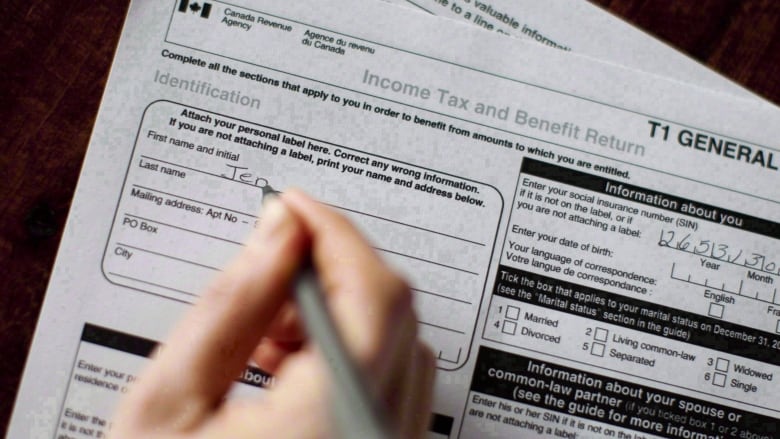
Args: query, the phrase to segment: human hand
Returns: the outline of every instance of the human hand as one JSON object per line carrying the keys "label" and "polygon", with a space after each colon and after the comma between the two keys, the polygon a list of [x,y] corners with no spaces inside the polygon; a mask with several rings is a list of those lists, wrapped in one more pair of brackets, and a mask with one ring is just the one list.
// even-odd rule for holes
{"label": "human hand", "polygon": [[[417,321],[411,305],[411,294],[405,282],[386,266],[354,227],[342,216],[293,189],[264,206],[260,225],[236,260],[219,277],[178,325],[118,408],[110,435],[112,439],[185,438],[324,438],[337,437],[331,410],[332,404],[330,374],[317,348],[306,343],[290,292],[292,281],[309,254],[325,294],[331,316],[348,351],[366,378],[366,382],[402,438],[422,437],[428,427],[435,359],[429,349],[417,339]],[[251,357],[264,370],[276,375],[276,386],[259,401],[226,401],[224,397]]]}

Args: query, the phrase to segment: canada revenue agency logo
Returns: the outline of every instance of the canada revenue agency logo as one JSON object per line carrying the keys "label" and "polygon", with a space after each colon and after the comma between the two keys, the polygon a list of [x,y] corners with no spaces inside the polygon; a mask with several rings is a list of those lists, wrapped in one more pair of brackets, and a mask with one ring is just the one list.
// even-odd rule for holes
{"label": "canada revenue agency logo", "polygon": [[189,0],[180,0],[179,4],[178,11],[184,13],[188,13],[199,14],[203,18],[209,18],[210,12],[212,7],[211,3],[205,2],[200,3],[198,2],[192,2],[191,4]]}

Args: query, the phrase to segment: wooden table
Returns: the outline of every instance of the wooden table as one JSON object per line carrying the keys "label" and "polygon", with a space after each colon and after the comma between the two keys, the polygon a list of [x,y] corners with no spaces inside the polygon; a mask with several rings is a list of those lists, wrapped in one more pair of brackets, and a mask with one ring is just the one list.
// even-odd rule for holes
{"label": "wooden table", "polygon": [[[0,186],[0,352],[0,432],[5,430],[53,262],[125,13],[127,1],[99,1],[33,2],[18,0],[0,0],[0,33],[3,43],[0,47]],[[595,0],[600,4],[775,103],[780,103],[780,3],[775,0],[699,0],[695,2],[660,0]]]}

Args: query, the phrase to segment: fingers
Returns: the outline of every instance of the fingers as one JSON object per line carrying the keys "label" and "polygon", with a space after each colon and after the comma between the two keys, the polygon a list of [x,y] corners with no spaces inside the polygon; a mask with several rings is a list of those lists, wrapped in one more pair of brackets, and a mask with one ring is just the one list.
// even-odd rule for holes
{"label": "fingers", "polygon": [[398,437],[407,438],[423,438],[427,433],[431,419],[430,415],[433,395],[431,391],[435,376],[435,357],[429,348],[421,343],[417,343],[413,363],[413,371],[409,373],[401,387],[402,393],[400,400],[401,407],[398,416],[401,433]]}
{"label": "fingers", "polygon": [[373,372],[387,369],[400,335],[407,341],[416,336],[416,331],[398,331],[401,325],[410,324],[416,328],[416,320],[408,318],[412,315],[411,295],[408,285],[381,260],[374,250],[349,221],[331,209],[314,201],[299,191],[291,190],[285,193],[285,200],[309,231],[312,249],[311,257],[321,285],[326,294],[334,321],[346,345],[359,363]]}
{"label": "fingers", "polygon": [[[251,359],[264,371],[275,374],[279,365],[289,353],[297,351],[303,343],[305,338],[299,319],[295,303],[288,299],[278,312],[276,317],[267,329],[266,333],[252,354]],[[287,296],[291,297],[292,293],[288,291]]]}
{"label": "fingers", "polygon": [[[282,308],[277,316],[268,329],[266,337],[276,340],[285,342],[302,341],[305,337],[299,318],[297,306],[291,299]],[[292,292],[288,292],[288,297],[292,297]]]}
{"label": "fingers", "polygon": [[201,438],[255,439],[260,438],[322,438],[333,437],[333,427],[328,409],[330,405],[327,368],[322,357],[316,354],[310,349],[305,348],[287,357],[285,362],[277,379],[278,387],[273,391],[268,393],[263,401],[235,401],[226,403],[223,407],[202,430]]}
{"label": "fingers", "polygon": [[265,337],[260,342],[252,354],[252,359],[263,371],[273,374],[277,374],[278,368],[289,355],[296,352],[301,349],[303,341],[293,341],[287,342],[283,341],[279,341],[269,337]]}
{"label": "fingers", "polygon": [[303,225],[279,199],[264,205],[260,227],[249,240],[243,252],[216,280],[196,305],[175,328],[158,357],[133,389],[125,407],[134,407],[147,423],[157,426],[173,423],[179,428],[194,424],[205,413],[217,406],[246,363],[251,353],[285,301],[290,283],[303,257],[307,243],[307,236]]}
{"label": "fingers", "polygon": [[[415,349],[418,343],[417,338],[418,323],[414,313],[408,313],[400,318],[394,325],[394,334],[386,340],[385,348],[387,352],[381,357],[388,358],[376,369],[379,373],[376,378],[379,389],[384,394],[400,396],[399,387],[402,383],[410,366],[414,364]],[[390,398],[390,406],[394,405],[394,399]]]}
{"label": "fingers", "polygon": [[[417,340],[417,322],[412,307],[410,290],[405,282],[385,265],[373,249],[347,220],[331,209],[314,201],[298,191],[292,190],[265,206],[260,227],[237,260],[229,266],[176,328],[157,358],[135,386],[120,408],[114,430],[116,437],[142,437],[133,432],[145,431],[157,434],[198,430],[218,433],[214,437],[256,437],[258,432],[275,432],[277,427],[311,437],[330,430],[330,375],[320,355],[311,347],[299,347],[302,340],[297,313],[288,300],[290,286],[309,249],[311,259],[326,295],[330,313],[346,347],[366,375],[374,379],[368,384],[384,401],[406,437],[419,437],[427,429],[433,376],[433,356]],[[251,355],[265,370],[278,371],[278,385],[264,402],[239,408],[222,404],[222,399]]]}
{"label": "fingers", "polygon": [[[332,317],[346,346],[357,362],[372,380],[368,384],[376,391],[404,438],[422,437],[428,428],[435,363],[434,355],[417,338],[418,323],[413,308],[409,286],[385,264],[351,224],[332,210],[315,202],[298,191],[288,191],[285,196],[288,204],[309,231],[312,245],[312,260],[328,299],[328,303]],[[285,369],[281,369],[279,379],[283,380]]]}
{"label": "fingers", "polygon": [[[329,409],[333,401],[330,392],[339,390],[330,388],[330,375],[322,357],[308,347],[288,356],[277,378],[279,385],[263,402],[228,405],[208,427],[203,437],[228,437],[236,439],[252,439],[258,437],[333,437],[335,425]],[[417,439],[426,437],[430,422],[432,395],[431,391],[435,370],[435,357],[428,347],[419,342],[415,342],[408,363],[397,370],[393,386],[389,386],[381,393],[382,400],[387,403],[388,414],[397,428],[397,438]]]}

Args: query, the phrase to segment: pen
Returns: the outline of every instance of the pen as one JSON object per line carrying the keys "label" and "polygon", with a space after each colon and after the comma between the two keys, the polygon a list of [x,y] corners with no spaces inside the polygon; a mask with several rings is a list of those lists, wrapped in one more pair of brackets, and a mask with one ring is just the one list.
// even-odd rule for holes
{"label": "pen", "polygon": [[[392,437],[390,427],[383,412],[370,394],[363,378],[357,367],[351,359],[329,313],[313,267],[309,261],[298,273],[292,290],[307,334],[320,349],[326,360],[333,380],[332,394],[333,400],[333,416],[342,439],[388,439]],[[279,194],[269,185],[263,186],[263,203]]]}

